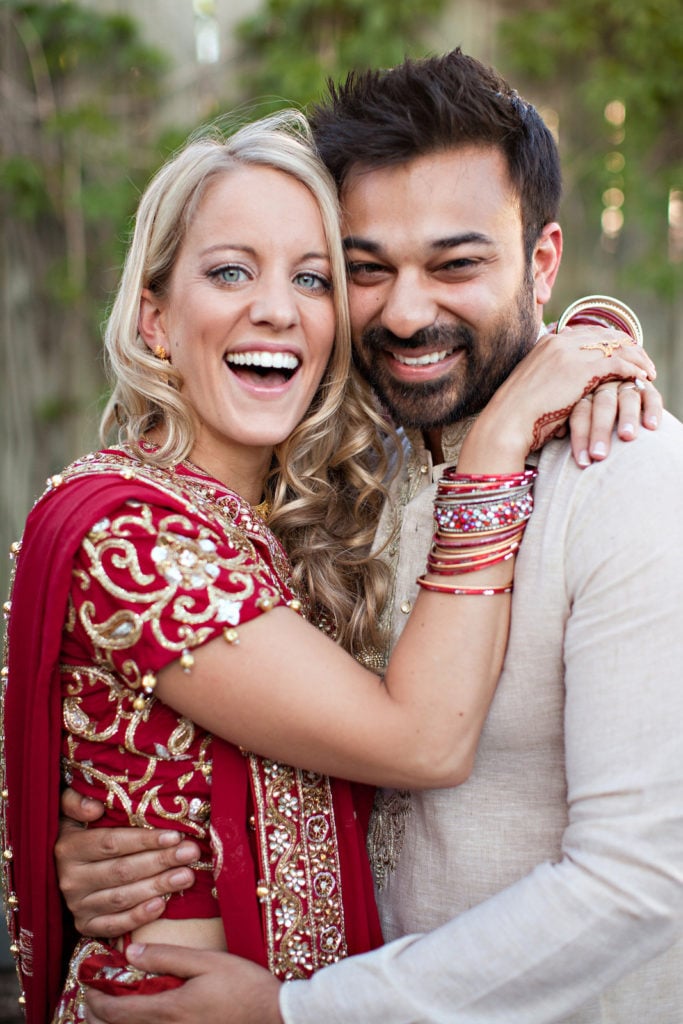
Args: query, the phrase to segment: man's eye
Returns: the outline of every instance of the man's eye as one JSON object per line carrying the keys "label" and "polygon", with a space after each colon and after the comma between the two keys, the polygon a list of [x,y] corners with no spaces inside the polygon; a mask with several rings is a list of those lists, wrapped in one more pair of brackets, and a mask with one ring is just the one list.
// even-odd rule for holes
{"label": "man's eye", "polygon": [[457,271],[470,269],[476,266],[479,261],[472,258],[459,258],[448,261],[441,266],[441,269],[448,271]]}
{"label": "man's eye", "polygon": [[380,264],[367,262],[348,262],[348,273],[354,277],[361,275],[368,275],[377,274],[384,271],[384,267]]}

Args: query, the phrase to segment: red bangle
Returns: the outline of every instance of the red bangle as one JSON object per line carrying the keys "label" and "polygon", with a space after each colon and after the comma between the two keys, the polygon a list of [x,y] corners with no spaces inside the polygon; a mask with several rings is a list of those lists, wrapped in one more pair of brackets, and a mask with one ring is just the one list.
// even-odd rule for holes
{"label": "red bangle", "polygon": [[[530,485],[537,475],[537,468],[528,466],[523,472],[512,474],[468,474],[458,473],[457,467],[449,466],[443,472],[441,479],[449,485],[477,491]],[[474,488],[469,485],[476,485]]]}
{"label": "red bangle", "polygon": [[512,593],[513,587],[512,583],[504,586],[482,587],[463,587],[455,584],[441,584],[440,582],[428,580],[423,576],[417,578],[416,582],[424,590],[440,593],[467,596],[489,596]]}
{"label": "red bangle", "polygon": [[558,333],[563,328],[572,324],[596,324],[602,326],[613,326],[630,336],[637,345],[643,346],[643,334],[641,325],[638,318],[632,309],[624,303],[609,296],[597,295],[591,295],[578,300],[571,304],[562,314],[557,323],[555,332]]}

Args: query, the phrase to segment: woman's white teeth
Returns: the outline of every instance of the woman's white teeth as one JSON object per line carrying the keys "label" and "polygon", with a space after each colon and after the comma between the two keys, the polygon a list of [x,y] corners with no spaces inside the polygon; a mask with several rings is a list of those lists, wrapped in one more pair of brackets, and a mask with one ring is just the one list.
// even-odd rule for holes
{"label": "woman's white teeth", "polygon": [[256,352],[229,353],[226,358],[229,364],[241,366],[253,366],[271,369],[297,370],[299,363],[299,359],[291,353],[277,352]]}
{"label": "woman's white teeth", "polygon": [[407,366],[417,366],[433,364],[441,361],[451,354],[453,350],[442,350],[442,351],[431,353],[416,357],[408,356],[402,353],[392,353],[395,359],[400,363]]}

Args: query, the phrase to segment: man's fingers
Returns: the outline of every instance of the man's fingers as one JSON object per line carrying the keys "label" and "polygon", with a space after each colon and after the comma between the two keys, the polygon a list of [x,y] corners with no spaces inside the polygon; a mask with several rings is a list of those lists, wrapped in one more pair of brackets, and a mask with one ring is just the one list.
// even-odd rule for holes
{"label": "man's fingers", "polygon": [[102,889],[86,896],[71,907],[77,929],[82,934],[92,936],[115,937],[134,930],[158,918],[163,911],[165,904],[163,896],[169,893],[187,890],[194,884],[195,876],[190,868],[175,868],[149,879],[113,889]]}
{"label": "man's fingers", "polygon": [[[158,918],[163,908],[162,895],[192,887],[195,876],[189,865],[201,855],[197,844],[189,840],[180,841],[179,833],[168,833],[175,845],[164,848],[157,848],[163,833],[140,829],[102,829],[84,830],[72,824],[62,828],[54,850],[60,887],[78,930],[84,935],[117,936]],[[126,853],[132,848],[137,851],[142,846],[143,852]]]}
{"label": "man's fingers", "polygon": [[[183,838],[181,833],[171,830],[160,830],[124,827],[120,828],[105,828],[83,829],[63,818],[60,823],[60,834],[54,849],[60,870],[71,861],[95,866],[93,862],[112,861],[111,871],[114,869],[114,861],[147,851],[165,852],[166,857],[156,869],[161,870],[177,862],[175,850],[179,849]],[[132,877],[124,875],[121,880],[129,881]],[[189,862],[183,854],[182,863]],[[192,849],[198,851],[196,844],[192,844]]]}
{"label": "man's fingers", "polygon": [[194,843],[186,842],[176,848],[133,855],[111,862],[72,864],[70,870],[60,878],[60,886],[67,904],[73,912],[72,901],[77,900],[81,901],[98,914],[106,911],[117,913],[152,898],[191,887],[194,883],[194,873],[188,865],[197,859],[197,849]]}
{"label": "man's fingers", "polygon": [[78,932],[84,936],[114,939],[158,919],[163,913],[165,906],[165,902],[160,896],[148,902],[116,915],[110,914],[105,916],[88,918],[80,917],[75,919],[75,925]]}
{"label": "man's fingers", "polygon": [[181,990],[177,989],[155,995],[142,996],[128,995],[118,997],[107,995],[95,989],[88,989],[86,999],[87,1012],[86,1017],[88,1024],[158,1024],[162,1021],[166,1024],[171,1024],[180,1019],[176,1010],[176,1001]]}
{"label": "man's fingers", "polygon": [[104,805],[99,801],[83,797],[70,787],[62,792],[61,803],[62,814],[66,817],[83,824],[87,824],[100,818],[104,812]]}
{"label": "man's fingers", "polygon": [[[118,998],[106,995],[94,989],[89,989],[86,998],[88,1010],[87,1020],[93,1024],[156,1024],[159,1020],[169,1024],[177,1020],[189,1019],[187,1015],[192,1007],[184,1007],[183,988],[144,997],[132,995]],[[170,945],[145,945],[131,944],[126,951],[127,959],[137,967],[150,973],[159,974],[170,974],[182,978],[194,977],[207,972],[212,965],[214,954],[210,951]]]}
{"label": "man's fingers", "polygon": [[126,950],[126,959],[134,966],[149,973],[160,974],[169,974],[185,979],[207,973],[211,968],[213,959],[219,964],[224,958],[221,954],[214,954],[210,951],[165,944],[146,944],[130,943]]}
{"label": "man's fingers", "polygon": [[643,390],[639,392],[642,402],[642,423],[646,428],[654,430],[658,428],[662,420],[663,408],[663,400],[661,395],[657,389],[650,383],[646,382]]}
{"label": "man's fingers", "polygon": [[592,416],[592,404],[593,396],[589,395],[579,400],[574,407],[569,418],[569,424],[572,454],[575,461],[580,468],[585,468],[592,462],[588,451],[590,434],[590,427]]}
{"label": "man's fingers", "polygon": [[112,997],[92,989],[86,995],[87,1019],[91,1024],[183,1024],[205,1024],[209,1022],[229,1020],[241,1024],[283,1024],[278,1001],[280,983],[263,967],[223,952],[191,949],[173,946],[131,944],[126,951],[127,958],[135,967],[157,975],[169,974],[186,979],[181,987],[157,995]]}
{"label": "man's fingers", "polygon": [[610,381],[602,384],[594,391],[591,409],[592,413],[588,449],[591,459],[600,461],[608,456],[611,445],[612,434],[618,415],[618,389],[620,385],[618,381]]}
{"label": "man's fingers", "polygon": [[[123,911],[156,897],[190,888],[196,879],[193,870],[187,865],[177,864],[165,870],[165,861],[172,852],[179,854],[192,848],[183,846],[176,851],[161,852],[141,855],[128,859],[136,862],[134,869],[128,864],[120,866],[120,873],[130,874],[135,880],[128,882],[116,882],[116,886],[101,892],[93,893],[90,898],[115,912]],[[193,852],[190,856],[193,862],[196,858]]]}
{"label": "man's fingers", "polygon": [[637,435],[641,420],[641,397],[644,392],[638,389],[633,381],[626,381],[619,384],[617,395],[618,409],[617,432],[619,437],[625,441],[633,440]]}
{"label": "man's fingers", "polygon": [[132,852],[128,854],[122,851],[109,862],[100,864],[101,869],[106,869],[106,879],[104,883],[107,888],[117,888],[139,882],[149,882],[155,886],[149,889],[149,895],[159,894],[169,890],[159,886],[161,873],[181,867],[185,868],[200,857],[200,849],[194,841],[184,840],[179,845],[164,849],[150,849],[143,852]]}

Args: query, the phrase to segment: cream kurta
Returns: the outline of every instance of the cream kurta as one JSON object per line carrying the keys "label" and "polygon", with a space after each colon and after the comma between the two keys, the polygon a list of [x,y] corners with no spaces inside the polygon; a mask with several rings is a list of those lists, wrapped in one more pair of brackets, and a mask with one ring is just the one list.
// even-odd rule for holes
{"label": "cream kurta", "polygon": [[[657,433],[642,431],[636,443],[615,442],[610,458],[583,471],[574,466],[567,442],[550,442],[540,458],[535,507],[517,563],[511,634],[504,670],[481,740],[473,776],[462,787],[384,800],[378,852],[396,863],[378,897],[387,939],[408,935],[371,954],[332,966],[305,983],[286,984],[280,1001],[287,1024],[447,1022],[451,1024],[683,1024],[683,426],[668,415]],[[412,458],[412,497],[404,511],[393,615],[394,639],[402,630],[431,535],[431,482],[440,476],[424,450]]]}

